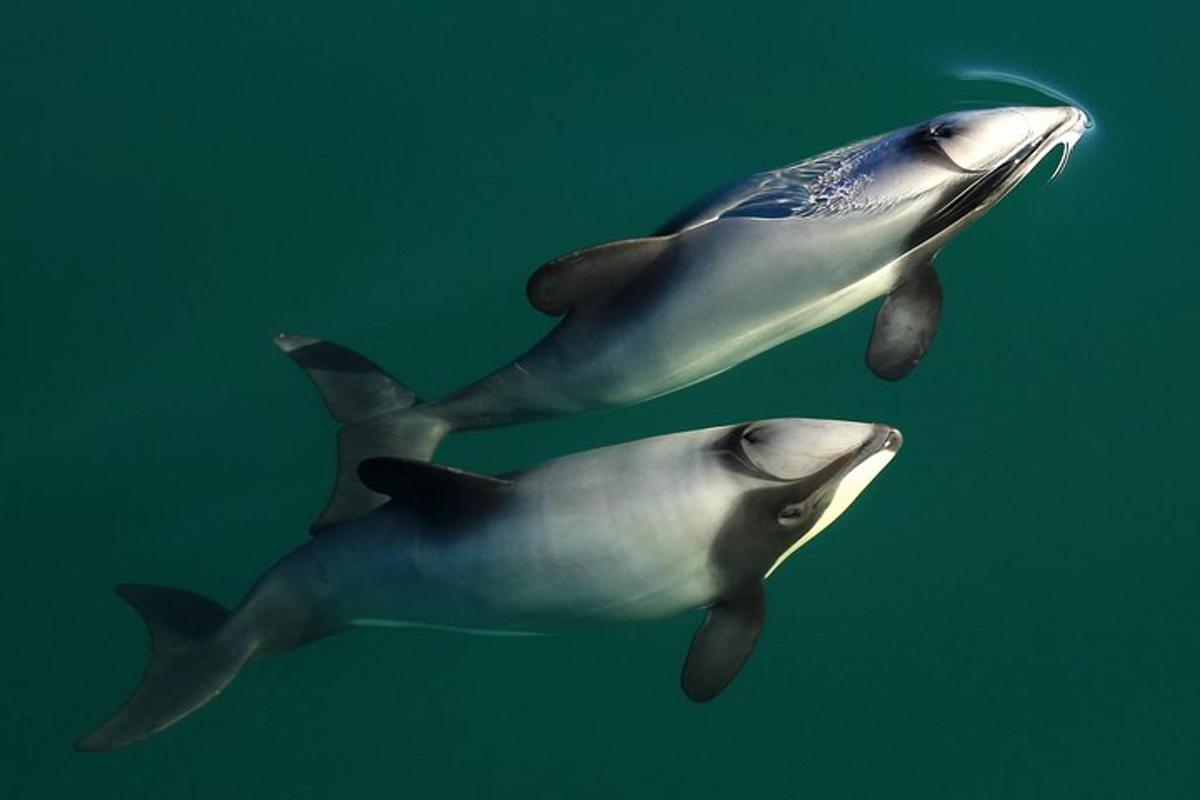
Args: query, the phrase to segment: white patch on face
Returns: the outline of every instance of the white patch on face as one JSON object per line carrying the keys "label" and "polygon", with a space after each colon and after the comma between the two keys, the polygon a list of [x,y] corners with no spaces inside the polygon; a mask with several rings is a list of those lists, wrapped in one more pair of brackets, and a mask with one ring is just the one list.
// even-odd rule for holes
{"label": "white patch on face", "polygon": [[797,550],[814,538],[841,515],[894,457],[895,450],[884,449],[870,456],[855,467],[838,485],[831,501],[821,516],[805,535],[785,551],[770,568],[764,577],[769,577],[780,565]]}

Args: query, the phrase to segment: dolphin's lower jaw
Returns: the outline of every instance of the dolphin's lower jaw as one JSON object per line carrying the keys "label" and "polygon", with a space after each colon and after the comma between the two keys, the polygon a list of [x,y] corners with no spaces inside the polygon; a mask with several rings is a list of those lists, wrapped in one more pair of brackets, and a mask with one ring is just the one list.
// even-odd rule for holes
{"label": "dolphin's lower jaw", "polygon": [[1013,155],[1006,164],[996,168],[1002,170],[1011,165],[1009,172],[1004,178],[992,196],[993,203],[1003,197],[1028,176],[1049,153],[1059,146],[1064,148],[1062,157],[1051,179],[1060,174],[1065,166],[1072,150],[1083,134],[1089,123],[1086,114],[1080,109],[1072,108],[1064,121],[1054,129],[1037,138],[1024,148]]}

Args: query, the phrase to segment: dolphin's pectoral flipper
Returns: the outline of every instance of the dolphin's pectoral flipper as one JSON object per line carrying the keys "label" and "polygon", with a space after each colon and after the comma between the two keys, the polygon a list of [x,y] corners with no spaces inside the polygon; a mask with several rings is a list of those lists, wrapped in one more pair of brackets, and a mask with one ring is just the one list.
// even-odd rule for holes
{"label": "dolphin's pectoral flipper", "polygon": [[940,284],[931,260],[927,258],[908,268],[902,283],[889,293],[877,314],[867,353],[867,365],[880,378],[894,381],[905,377],[921,359],[928,348],[936,332],[941,311],[942,295]]}
{"label": "dolphin's pectoral flipper", "polygon": [[574,307],[594,298],[610,294],[636,278],[664,252],[673,240],[670,236],[649,237],[617,241],[575,251],[546,263],[534,272],[526,285],[527,296],[534,307],[552,316],[561,316]]}
{"label": "dolphin's pectoral flipper", "polygon": [[344,424],[338,433],[338,471],[332,492],[323,511],[309,529],[314,535],[335,524],[361,517],[384,504],[388,497],[367,488],[359,479],[356,466],[365,459],[377,456],[428,459],[450,428],[444,421],[425,412],[416,394],[360,354],[330,341],[289,334],[279,334],[274,343],[299,366],[315,385],[331,415]]}
{"label": "dolphin's pectoral flipper", "polygon": [[363,483],[372,490],[386,495],[405,507],[426,515],[441,517],[463,513],[472,514],[478,512],[498,499],[501,493],[512,485],[511,481],[420,461],[388,458],[370,458],[359,464],[358,473]]}
{"label": "dolphin's pectoral flipper", "polygon": [[705,619],[694,636],[683,669],[681,687],[690,700],[704,702],[712,699],[725,689],[738,673],[752,652],[758,639],[764,622],[765,608],[764,592],[761,582],[756,582],[751,586],[711,606]]}

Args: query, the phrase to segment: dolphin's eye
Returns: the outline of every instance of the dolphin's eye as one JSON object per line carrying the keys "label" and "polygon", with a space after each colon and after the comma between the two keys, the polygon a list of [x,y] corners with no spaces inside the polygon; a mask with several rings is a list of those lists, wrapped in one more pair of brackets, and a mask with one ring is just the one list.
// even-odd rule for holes
{"label": "dolphin's eye", "polygon": [[761,430],[759,426],[753,425],[749,425],[742,431],[742,441],[751,444],[755,444],[761,442]]}
{"label": "dolphin's eye", "polygon": [[802,526],[808,514],[808,505],[805,501],[785,506],[778,514],[777,520],[785,529],[794,531],[798,526]]}
{"label": "dolphin's eye", "polygon": [[907,142],[910,147],[927,151],[932,148],[941,151],[941,142],[953,137],[958,131],[948,122],[941,121],[939,122],[932,122],[916,129],[909,135]]}
{"label": "dolphin's eye", "polygon": [[906,145],[910,151],[937,158],[943,165],[965,173],[973,172],[970,168],[963,165],[971,163],[971,151],[974,146],[972,136],[967,128],[958,122],[946,121],[935,121],[919,127],[907,136]]}
{"label": "dolphin's eye", "polygon": [[953,125],[944,122],[933,125],[930,130],[930,134],[935,138],[942,139],[952,138],[957,132]]}

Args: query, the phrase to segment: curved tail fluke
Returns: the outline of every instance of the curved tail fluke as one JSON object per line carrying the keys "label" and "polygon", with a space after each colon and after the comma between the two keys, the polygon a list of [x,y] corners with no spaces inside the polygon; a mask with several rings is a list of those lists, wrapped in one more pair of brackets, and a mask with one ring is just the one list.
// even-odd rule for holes
{"label": "curved tail fluke", "polygon": [[309,529],[314,535],[333,525],[361,517],[386,503],[388,498],[365,487],[358,478],[357,465],[370,457],[388,457],[429,460],[450,428],[445,421],[426,412],[417,395],[362,355],[333,342],[299,335],[279,334],[274,341],[277,347],[294,361],[312,381],[331,415],[343,424],[338,434],[338,473],[327,505]]}
{"label": "curved tail fluke", "polygon": [[130,745],[170,726],[213,699],[236,675],[253,653],[253,642],[228,641],[220,634],[231,613],[208,598],[182,590],[146,585],[122,584],[115,591],[142,615],[151,635],[151,658],[138,688],[108,720],[76,742],[76,749],[87,752],[112,750]]}
{"label": "curved tail fluke", "polygon": [[376,364],[356,352],[330,341],[299,335],[280,333],[274,339],[275,345],[298,365],[315,385],[331,416],[336,420],[346,423],[357,423],[388,412],[409,408],[419,402],[417,395],[388,374]]}

